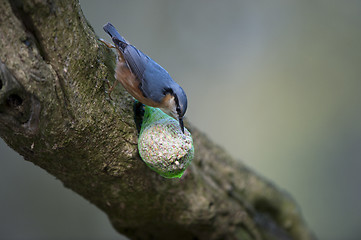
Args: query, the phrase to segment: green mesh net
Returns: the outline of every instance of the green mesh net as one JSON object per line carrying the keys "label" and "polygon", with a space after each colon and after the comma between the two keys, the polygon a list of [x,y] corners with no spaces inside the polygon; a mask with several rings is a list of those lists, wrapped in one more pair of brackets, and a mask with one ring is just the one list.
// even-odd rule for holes
{"label": "green mesh net", "polygon": [[194,155],[194,150],[192,138],[190,133],[186,128],[184,134],[181,132],[178,121],[169,116],[159,109],[145,106],[145,111],[138,142],[138,147],[139,153],[144,162],[153,170],[162,176],[168,178],[180,178],[193,159]]}

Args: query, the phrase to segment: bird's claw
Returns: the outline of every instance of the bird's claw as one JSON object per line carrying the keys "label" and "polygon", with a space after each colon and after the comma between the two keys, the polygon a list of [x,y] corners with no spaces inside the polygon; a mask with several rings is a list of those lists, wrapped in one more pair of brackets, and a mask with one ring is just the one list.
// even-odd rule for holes
{"label": "bird's claw", "polygon": [[105,93],[109,95],[108,96],[109,100],[113,100],[112,96],[111,98],[111,93],[113,90],[115,86],[115,83],[112,87],[110,84],[110,83],[108,79],[103,79],[104,83],[108,84],[107,85],[107,89],[105,89]]}

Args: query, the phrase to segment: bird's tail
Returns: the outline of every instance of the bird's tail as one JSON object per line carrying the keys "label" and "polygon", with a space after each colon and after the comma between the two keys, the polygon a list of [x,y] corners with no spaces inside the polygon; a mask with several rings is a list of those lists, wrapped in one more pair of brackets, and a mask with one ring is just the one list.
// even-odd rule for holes
{"label": "bird's tail", "polygon": [[109,34],[112,38],[113,41],[115,45],[123,50],[128,44],[126,40],[122,37],[116,29],[111,23],[107,23],[107,24],[103,26],[104,31]]}

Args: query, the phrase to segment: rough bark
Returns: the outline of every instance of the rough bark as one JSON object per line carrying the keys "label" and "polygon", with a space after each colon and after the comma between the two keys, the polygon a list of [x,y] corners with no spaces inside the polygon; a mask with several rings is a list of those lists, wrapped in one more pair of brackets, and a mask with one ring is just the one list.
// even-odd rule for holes
{"label": "rough bark", "polygon": [[313,235],[305,224],[295,203],[290,197],[237,161],[233,159],[222,149],[214,144],[187,122],[186,127],[192,132],[195,149],[195,157],[190,167],[181,179],[165,179],[153,172],[142,162],[137,152],[137,131],[134,121],[133,100],[121,87],[112,93],[115,101],[108,101],[103,79],[113,79],[115,59],[114,54],[97,41],[97,37],[86,21],[77,1],[38,0],[10,1],[0,0],[0,136],[27,161],[31,161],[59,179],[63,184],[94,204],[105,212],[116,230],[132,239],[314,239]]}

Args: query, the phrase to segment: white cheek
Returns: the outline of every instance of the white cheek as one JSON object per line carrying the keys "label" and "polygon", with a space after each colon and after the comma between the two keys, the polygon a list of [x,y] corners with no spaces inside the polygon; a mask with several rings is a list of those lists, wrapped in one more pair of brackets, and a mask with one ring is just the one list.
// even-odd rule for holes
{"label": "white cheek", "polygon": [[178,115],[176,109],[175,103],[173,102],[172,101],[169,105],[169,110],[173,116],[173,117],[177,117]]}
{"label": "white cheek", "polygon": [[178,117],[176,111],[171,110],[168,108],[160,108],[163,112],[172,117],[176,119],[178,119]]}
{"label": "white cheek", "polygon": [[176,105],[174,101],[174,98],[173,97],[171,98],[167,101],[165,103],[163,108],[161,108],[163,112],[164,112],[170,116],[176,119],[178,119],[178,114],[176,110]]}
{"label": "white cheek", "polygon": [[178,116],[178,115],[175,108],[171,108],[173,109],[170,111],[172,117],[176,118],[177,120]]}

